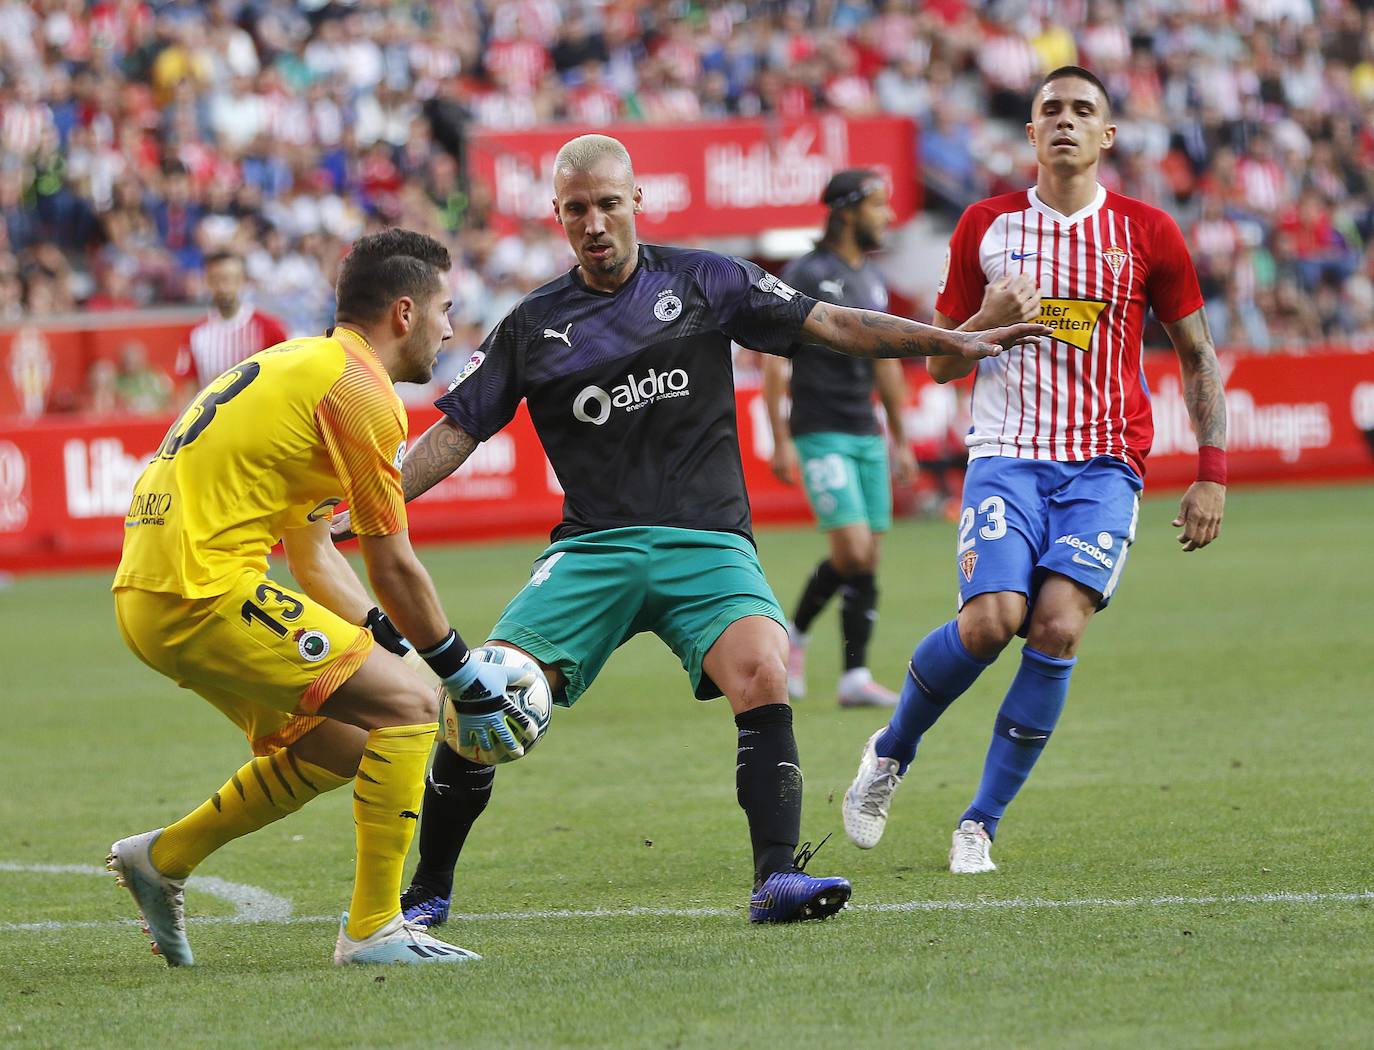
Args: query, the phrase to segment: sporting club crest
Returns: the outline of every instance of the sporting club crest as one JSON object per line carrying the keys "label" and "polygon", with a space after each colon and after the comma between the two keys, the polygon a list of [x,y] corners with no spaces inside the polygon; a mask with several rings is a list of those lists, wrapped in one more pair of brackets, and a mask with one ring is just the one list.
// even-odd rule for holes
{"label": "sporting club crest", "polygon": [[971,549],[964,552],[959,559],[959,564],[962,574],[967,582],[971,582],[972,577],[978,558],[978,554],[975,550]]}
{"label": "sporting club crest", "polygon": [[1101,254],[1113,274],[1113,278],[1119,278],[1122,269],[1128,258],[1127,252],[1114,245],[1103,250]]}

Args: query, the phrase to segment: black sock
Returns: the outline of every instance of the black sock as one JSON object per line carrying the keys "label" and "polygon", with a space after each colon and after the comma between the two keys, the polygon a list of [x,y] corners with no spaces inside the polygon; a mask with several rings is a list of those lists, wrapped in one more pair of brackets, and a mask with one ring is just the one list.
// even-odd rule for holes
{"label": "black sock", "polygon": [[757,882],[761,882],[771,873],[792,867],[800,832],[803,781],[793,730],[792,708],[785,704],[770,704],[737,714],[738,742],[736,777],[738,802],[745,811],[749,825]]}
{"label": "black sock", "polygon": [[808,580],[798,601],[793,618],[793,623],[799,632],[805,632],[844,580],[827,557],[819,563]]}
{"label": "black sock", "polygon": [[441,896],[451,896],[455,865],[470,830],[490,800],[496,767],[471,762],[442,743],[436,749],[434,761],[426,782],[418,836],[420,859],[412,881]]}
{"label": "black sock", "polygon": [[848,577],[842,590],[842,605],[841,618],[845,671],[867,666],[867,653],[876,615],[877,591],[874,574],[868,573]]}

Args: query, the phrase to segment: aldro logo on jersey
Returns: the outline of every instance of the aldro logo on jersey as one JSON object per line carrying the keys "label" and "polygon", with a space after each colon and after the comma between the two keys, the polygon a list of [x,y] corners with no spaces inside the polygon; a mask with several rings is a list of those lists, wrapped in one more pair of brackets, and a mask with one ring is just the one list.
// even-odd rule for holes
{"label": "aldro logo on jersey", "polygon": [[642,379],[632,372],[627,375],[624,382],[613,387],[609,392],[596,385],[588,386],[578,393],[573,402],[573,414],[576,419],[598,426],[603,425],[609,420],[613,407],[632,412],[645,408],[660,400],[689,396],[690,376],[684,369],[678,367],[662,373],[651,367]]}
{"label": "aldro logo on jersey", "polygon": [[1036,320],[1054,330],[1053,339],[1070,344],[1080,350],[1087,351],[1091,349],[1093,335],[1101,314],[1108,304],[1104,301],[1080,299],[1052,298],[1041,298],[1041,311]]}

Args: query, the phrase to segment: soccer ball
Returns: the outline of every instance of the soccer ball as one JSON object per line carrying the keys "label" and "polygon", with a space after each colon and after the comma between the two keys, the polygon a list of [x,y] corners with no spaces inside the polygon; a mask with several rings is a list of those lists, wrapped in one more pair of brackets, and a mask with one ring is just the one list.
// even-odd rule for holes
{"label": "soccer ball", "polygon": [[[504,646],[492,645],[472,649],[473,658],[517,668],[523,673],[511,683],[505,695],[506,704],[505,721],[527,754],[547,730],[551,715],[552,699],[550,687],[538,664],[522,652]],[[459,744],[459,717],[448,691],[444,689],[441,718],[443,738],[450,748],[469,761],[487,765],[509,762],[518,757],[503,749],[494,752],[481,749],[472,744]]]}

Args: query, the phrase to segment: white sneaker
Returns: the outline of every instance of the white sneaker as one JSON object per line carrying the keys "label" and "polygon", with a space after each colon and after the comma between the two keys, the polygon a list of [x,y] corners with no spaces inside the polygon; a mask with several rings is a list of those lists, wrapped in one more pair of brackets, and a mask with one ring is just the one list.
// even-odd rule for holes
{"label": "white sneaker", "polygon": [[896,759],[878,757],[875,750],[876,739],[884,731],[880,729],[871,736],[866,743],[855,779],[843,798],[842,807],[843,824],[848,837],[858,848],[871,849],[878,843],[884,831],[892,796],[903,778],[898,772],[900,764]]}
{"label": "white sneaker", "polygon": [[951,873],[968,874],[990,872],[997,869],[990,857],[991,840],[981,822],[965,819],[953,833],[952,844],[950,852],[950,869]]}
{"label": "white sneaker", "polygon": [[347,933],[348,916],[345,912],[341,919],[333,960],[336,965],[357,964],[384,964],[455,963],[482,959],[481,955],[440,940],[429,934],[424,926],[411,922],[406,922],[399,911],[394,917],[372,934],[361,940],[353,940]]}
{"label": "white sneaker", "polygon": [[794,625],[789,622],[787,626],[789,649],[787,663],[787,687],[789,698],[794,701],[805,699],[806,691],[805,661],[807,636],[797,631]]}
{"label": "white sneaker", "polygon": [[874,681],[868,668],[854,668],[844,673],[840,680],[837,692],[838,701],[841,707],[872,707],[895,708],[899,700],[898,694]]}
{"label": "white sneaker", "polygon": [[117,884],[131,892],[143,918],[145,932],[149,937],[154,954],[162,956],[169,966],[193,966],[193,954],[186,936],[184,905],[184,879],[173,879],[164,875],[153,865],[150,855],[151,846],[164,829],[159,829],[122,839],[112,844],[106,862],[107,869],[115,873]]}

